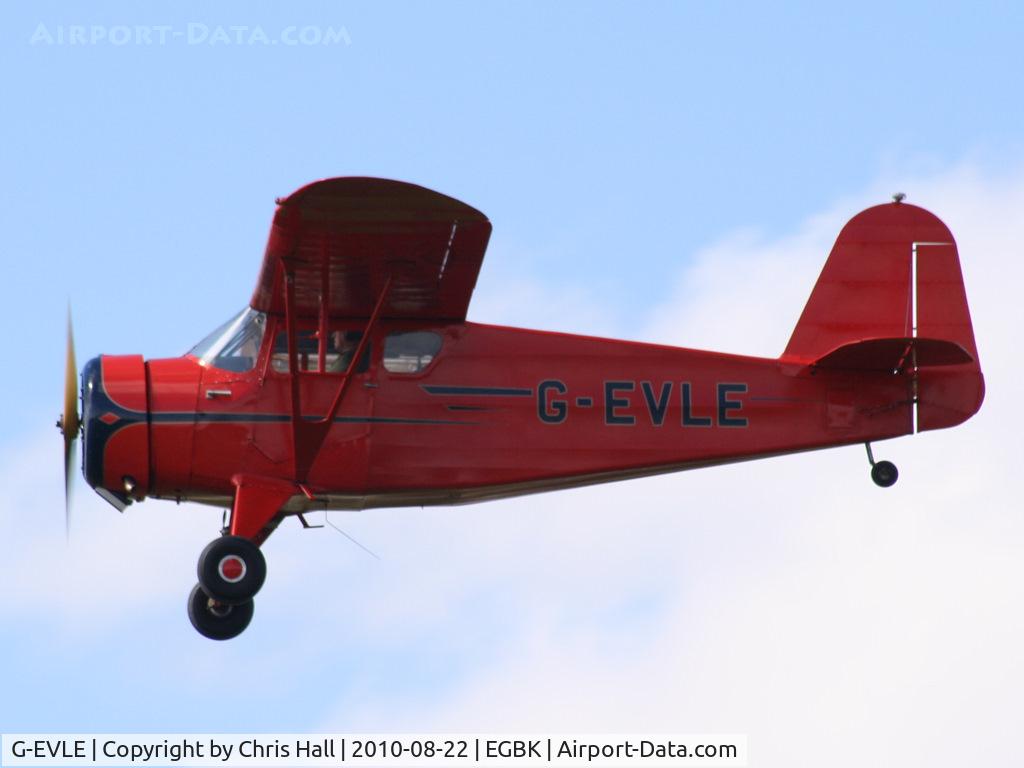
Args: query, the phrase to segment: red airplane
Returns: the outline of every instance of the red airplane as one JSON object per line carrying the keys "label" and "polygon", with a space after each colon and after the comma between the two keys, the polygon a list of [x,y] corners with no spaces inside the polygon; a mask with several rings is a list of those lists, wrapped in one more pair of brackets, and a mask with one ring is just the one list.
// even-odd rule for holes
{"label": "red airplane", "polygon": [[960,424],[980,409],[984,388],[954,237],[937,217],[902,200],[866,209],[844,226],[781,358],[769,359],[471,323],[465,317],[492,227],[485,215],[462,202],[416,185],[374,178],[336,178],[313,183],[278,201],[262,266],[250,304],[179,359],[100,355],[82,370],[82,416],[76,412],[77,384],[70,321],[64,416],[66,484],[70,480],[74,438],[82,431],[85,480],[118,510],[149,497],[231,507],[229,523],[201,555],[187,611],[196,630],[212,639],[230,639],[246,629],[267,570],[260,546],[284,518],[316,510],[469,503],[848,444],[866,444],[873,481],[886,488],[898,479],[894,464],[873,459],[870,442]]}

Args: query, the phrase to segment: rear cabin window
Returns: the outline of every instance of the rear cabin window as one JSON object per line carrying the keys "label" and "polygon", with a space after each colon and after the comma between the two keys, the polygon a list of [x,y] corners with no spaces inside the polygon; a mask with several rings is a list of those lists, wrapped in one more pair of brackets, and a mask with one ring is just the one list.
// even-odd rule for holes
{"label": "rear cabin window", "polygon": [[442,345],[442,339],[439,333],[428,331],[396,332],[388,335],[384,342],[383,365],[388,372],[405,374],[416,373],[428,367],[438,354]]}
{"label": "rear cabin window", "polygon": [[[328,333],[326,342],[324,370],[328,373],[342,373],[347,371],[363,334],[359,331],[349,331],[335,330]],[[299,370],[309,372],[319,372],[319,333],[315,330],[297,330],[296,336]],[[280,373],[287,373],[289,369],[287,331],[281,330],[276,335],[270,363],[274,370]],[[357,374],[368,370],[370,357],[370,345],[368,345],[356,369]]]}

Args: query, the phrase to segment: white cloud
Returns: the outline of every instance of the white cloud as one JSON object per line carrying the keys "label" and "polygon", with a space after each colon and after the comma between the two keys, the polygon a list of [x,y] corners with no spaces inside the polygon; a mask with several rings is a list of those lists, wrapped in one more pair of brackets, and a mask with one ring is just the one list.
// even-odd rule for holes
{"label": "white cloud", "polygon": [[[621,313],[614,307],[601,306],[585,283],[560,284],[531,273],[524,265],[530,263],[515,249],[498,245],[488,252],[484,274],[475,291],[468,319],[477,322],[597,336],[613,336],[620,325]],[[544,259],[534,259],[533,263],[557,261],[557,257],[553,254]]]}
{"label": "white cloud", "polygon": [[[1024,682],[1023,529],[1015,485],[1022,420],[1016,402],[1022,308],[1014,293],[1022,278],[1024,173],[995,178],[965,167],[930,177],[884,180],[862,195],[836,203],[777,241],[745,231],[707,247],[678,277],[672,297],[649,314],[649,340],[770,356],[781,352],[839,228],[854,212],[900,188],[948,222],[959,243],[989,395],[980,414],[960,428],[881,444],[875,451],[900,465],[899,485],[885,492],[871,485],[862,449],[850,448],[464,508],[337,514],[333,519],[383,557],[378,563],[329,530],[313,535],[287,523],[267,544],[270,573],[252,630],[231,646],[165,640],[161,652],[186,686],[196,685],[226,663],[260,669],[268,691],[286,687],[295,668],[325,668],[340,654],[367,654],[342,680],[324,677],[323,687],[336,686],[335,702],[310,728],[748,732],[752,765],[1010,765]],[[64,549],[58,438],[54,432],[3,458],[0,534],[20,545],[0,566],[0,608],[27,623],[53,621],[87,632],[121,631],[138,611],[173,611],[180,623],[197,552],[216,531],[216,512],[149,502],[119,516],[79,483],[73,546]],[[569,300],[524,275],[498,293],[477,295],[474,319],[615,335],[615,319],[581,292]],[[383,673],[371,662],[396,658],[401,669]],[[416,673],[429,681],[418,686],[398,676]]]}
{"label": "white cloud", "polygon": [[[26,443],[7,450],[0,460],[0,539],[15,543],[0,561],[0,582],[9,586],[0,592],[0,608],[8,615],[35,617],[79,632],[92,633],[103,631],[105,620],[125,615],[166,595],[175,583],[173,577],[194,572],[194,564],[176,558],[182,546],[208,540],[215,529],[204,534],[194,522],[205,518],[191,507],[185,515],[158,514],[170,506],[153,503],[131,506],[123,516],[87,488],[77,469],[74,483],[70,541],[65,536],[61,441],[55,430],[47,429]],[[211,513],[204,519],[209,527]]]}
{"label": "white cloud", "polygon": [[[1024,174],[991,179],[965,166],[934,177],[886,180],[856,199],[836,204],[777,242],[744,232],[707,247],[679,277],[675,297],[651,313],[652,340],[772,356],[781,350],[844,219],[900,187],[945,219],[957,236],[989,391],[983,411],[964,427],[881,444],[875,452],[896,461],[904,474],[898,486],[885,492],[870,484],[863,450],[852,448],[495,504],[478,511],[487,523],[439,512],[433,521],[451,541],[441,575],[423,574],[451,607],[467,589],[459,580],[483,579],[495,595],[515,594],[509,607],[518,613],[494,654],[440,701],[376,696],[342,707],[321,724],[326,727],[628,731],[641,730],[749,732],[753,765],[1010,765],[1024,682],[1024,614],[1023,523],[1014,481],[1023,422],[1016,405],[1021,304],[1012,294],[1022,277]],[[472,631],[473,615],[455,610],[458,631]]]}

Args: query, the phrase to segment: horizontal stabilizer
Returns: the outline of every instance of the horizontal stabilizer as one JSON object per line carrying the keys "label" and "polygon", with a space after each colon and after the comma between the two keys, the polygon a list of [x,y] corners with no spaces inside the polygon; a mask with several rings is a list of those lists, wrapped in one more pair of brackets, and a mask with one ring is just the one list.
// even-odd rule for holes
{"label": "horizontal stabilizer", "polygon": [[866,339],[841,345],[815,361],[812,365],[819,369],[897,373],[912,368],[959,365],[973,362],[973,356],[956,342],[929,338],[895,337]]}

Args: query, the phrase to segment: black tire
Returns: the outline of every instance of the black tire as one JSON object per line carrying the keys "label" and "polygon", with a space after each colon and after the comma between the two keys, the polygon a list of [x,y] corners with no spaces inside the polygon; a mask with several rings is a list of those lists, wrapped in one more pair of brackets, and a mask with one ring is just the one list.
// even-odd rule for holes
{"label": "black tire", "polygon": [[[235,605],[250,601],[258,592],[266,579],[266,562],[261,550],[251,541],[242,537],[227,535],[213,541],[201,552],[197,567],[198,581],[205,593],[220,603]],[[225,566],[228,562],[241,573],[233,579],[226,576]]]}
{"label": "black tire", "polygon": [[190,594],[188,604],[188,616],[194,628],[203,636],[213,640],[226,640],[234,638],[243,632],[251,622],[254,612],[254,604],[252,600],[237,605],[227,605],[213,601],[203,590],[198,583]]}
{"label": "black tire", "polygon": [[879,461],[872,466],[871,473],[871,477],[875,484],[881,487],[886,488],[890,487],[896,483],[898,478],[898,471],[896,466],[890,461]]}

